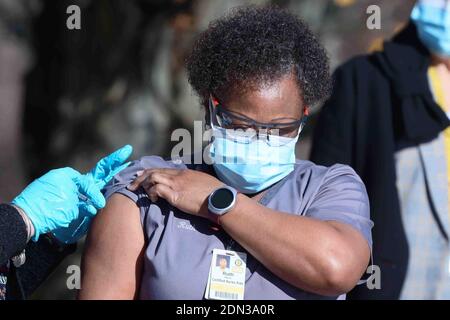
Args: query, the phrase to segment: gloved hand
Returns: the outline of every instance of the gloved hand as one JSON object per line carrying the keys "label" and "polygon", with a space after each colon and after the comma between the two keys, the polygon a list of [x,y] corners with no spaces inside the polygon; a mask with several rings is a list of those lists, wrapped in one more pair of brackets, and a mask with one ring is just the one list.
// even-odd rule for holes
{"label": "gloved hand", "polygon": [[11,202],[22,209],[30,219],[33,224],[35,232],[31,239],[36,242],[41,234],[52,232],[61,241],[65,243],[75,242],[86,233],[92,218],[98,210],[104,207],[106,202],[104,197],[100,191],[112,177],[130,164],[121,164],[131,155],[132,147],[128,145],[99,161],[95,167],[88,173],[83,175],[71,168],[65,168],[52,170],[43,176],[34,181],[18,196]]}
{"label": "gloved hand", "polygon": [[[127,145],[99,161],[96,165],[89,173],[85,174],[86,180],[95,182],[95,188],[99,191],[118,173],[129,165],[129,162],[123,165],[121,164],[132,154],[132,146]],[[86,209],[81,209],[78,218],[72,221],[67,228],[62,227],[54,230],[53,235],[60,241],[67,244],[76,242],[87,233],[92,220],[95,215],[97,210],[92,206],[87,206]]]}

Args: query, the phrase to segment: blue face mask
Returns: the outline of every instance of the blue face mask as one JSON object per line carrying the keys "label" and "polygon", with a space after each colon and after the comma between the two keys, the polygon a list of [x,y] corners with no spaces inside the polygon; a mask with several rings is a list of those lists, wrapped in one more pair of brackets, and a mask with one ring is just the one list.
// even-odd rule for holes
{"label": "blue face mask", "polygon": [[249,194],[258,192],[281,180],[294,170],[295,160],[295,145],[298,140],[299,134],[294,138],[290,138],[279,136],[271,136],[269,145],[265,138],[260,138],[254,139],[249,142],[243,142],[235,133],[231,134],[229,130],[222,128],[213,127],[212,130],[213,141],[210,147],[210,156],[213,162],[213,166],[217,175],[222,182],[235,188],[240,192]]}
{"label": "blue face mask", "polygon": [[433,53],[447,57],[450,57],[450,1],[446,0],[433,0],[423,1],[419,0],[416,4],[412,11],[411,16],[412,21],[414,22],[417,28],[419,37],[423,44]]}

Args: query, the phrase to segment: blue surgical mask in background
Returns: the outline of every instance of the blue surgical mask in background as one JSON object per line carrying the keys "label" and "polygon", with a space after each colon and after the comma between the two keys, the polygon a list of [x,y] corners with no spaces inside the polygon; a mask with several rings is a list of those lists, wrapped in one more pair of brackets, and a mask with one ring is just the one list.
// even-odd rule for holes
{"label": "blue surgical mask in background", "polygon": [[450,0],[418,0],[411,13],[411,19],[416,25],[419,37],[423,44],[433,53],[446,57],[450,57]]}

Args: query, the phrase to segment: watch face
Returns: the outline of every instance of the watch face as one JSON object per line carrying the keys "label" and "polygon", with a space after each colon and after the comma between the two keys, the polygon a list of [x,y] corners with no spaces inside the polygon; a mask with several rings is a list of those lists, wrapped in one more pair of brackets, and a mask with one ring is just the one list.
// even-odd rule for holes
{"label": "watch face", "polygon": [[234,197],[233,193],[230,189],[222,188],[217,190],[211,198],[211,204],[216,208],[220,210],[220,209],[224,209],[231,205],[233,201]]}

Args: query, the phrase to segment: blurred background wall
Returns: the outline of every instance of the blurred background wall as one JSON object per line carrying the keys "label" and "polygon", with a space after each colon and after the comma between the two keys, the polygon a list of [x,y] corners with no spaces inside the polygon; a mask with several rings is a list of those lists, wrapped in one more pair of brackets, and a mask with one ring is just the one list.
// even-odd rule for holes
{"label": "blurred background wall", "polygon": [[[203,120],[203,113],[187,81],[183,61],[196,35],[206,27],[210,21],[235,6],[249,4],[275,4],[289,9],[304,19],[319,37],[329,52],[332,68],[355,55],[365,53],[376,48],[406,23],[414,0],[161,0],[0,0],[0,202],[8,202],[33,179],[55,167],[70,166],[85,172],[102,156],[127,143],[134,146],[133,158],[151,154],[169,155],[171,147],[170,134],[173,129],[182,127],[192,130],[194,120]],[[83,244],[81,242],[77,253],[67,258],[33,297],[41,299],[72,299],[76,293],[66,288],[67,265],[79,264]],[[298,146],[298,157],[306,159],[310,148],[310,138],[319,106],[313,109],[313,116]],[[66,8],[74,3],[81,8],[81,30],[69,30],[66,26]],[[370,30],[366,28],[367,6],[377,4],[381,9],[381,30]]]}

